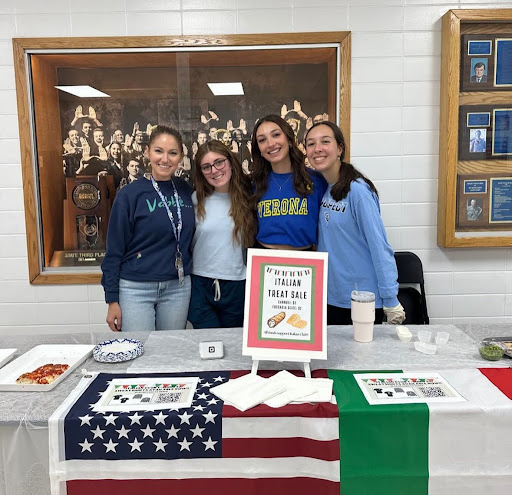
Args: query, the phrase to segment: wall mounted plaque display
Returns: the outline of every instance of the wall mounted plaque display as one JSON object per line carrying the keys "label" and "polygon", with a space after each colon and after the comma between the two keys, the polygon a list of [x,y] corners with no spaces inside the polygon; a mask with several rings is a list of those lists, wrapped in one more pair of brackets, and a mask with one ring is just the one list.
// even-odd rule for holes
{"label": "wall mounted plaque display", "polygon": [[440,148],[439,166],[438,245],[445,247],[512,246],[512,9],[483,10],[450,10],[443,17],[442,44]]}
{"label": "wall mounted plaque display", "polygon": [[491,160],[508,160],[512,154],[512,103],[508,109],[501,104],[496,105],[461,105],[459,119],[459,161]]}
{"label": "wall mounted plaque display", "polygon": [[[301,143],[306,129],[316,121],[328,119],[339,124],[346,136],[350,136],[350,32],[325,32],[257,35],[99,38],[21,38],[13,40],[25,205],[30,282],[35,283],[94,283],[100,280],[100,266],[105,253],[109,214],[117,191],[134,180],[147,180],[151,168],[143,153],[153,126],[163,124],[178,128],[184,139],[184,160],[175,174],[192,183],[195,154],[199,145],[210,139],[220,139],[238,155],[247,173],[251,170],[250,138],[256,119],[271,113],[282,115],[294,129],[297,141]],[[226,83],[237,83],[238,93],[223,93]]]}

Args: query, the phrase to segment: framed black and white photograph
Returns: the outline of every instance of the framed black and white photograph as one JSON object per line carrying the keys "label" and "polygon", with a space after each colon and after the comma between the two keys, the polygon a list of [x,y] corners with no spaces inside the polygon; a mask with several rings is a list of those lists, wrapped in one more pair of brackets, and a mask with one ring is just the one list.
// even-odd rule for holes
{"label": "framed black and white photograph", "polygon": [[482,198],[468,198],[466,205],[466,219],[469,221],[478,221],[482,219],[483,208],[482,207]]}
{"label": "framed black and white photograph", "polygon": [[[291,124],[301,149],[304,133],[314,122],[327,119],[339,124],[348,140],[350,133],[350,32],[345,32],[309,33],[186,37],[80,38],[14,39],[15,64],[19,111],[22,156],[30,281],[37,283],[85,283],[99,280],[110,210],[118,190],[134,180],[146,180],[149,169],[144,151],[154,125],[163,124],[176,128],[184,138],[183,159],[175,173],[193,185],[194,158],[198,147],[207,140],[218,139],[238,155],[247,174],[251,171],[251,133],[258,119],[268,114],[278,114]],[[94,187],[99,192],[94,206],[87,203]],[[350,144],[347,140],[346,152],[350,154]]]}
{"label": "framed black and white photograph", "polygon": [[476,129],[470,129],[470,133],[469,152],[472,153],[481,153],[486,151],[486,128],[478,128]]}

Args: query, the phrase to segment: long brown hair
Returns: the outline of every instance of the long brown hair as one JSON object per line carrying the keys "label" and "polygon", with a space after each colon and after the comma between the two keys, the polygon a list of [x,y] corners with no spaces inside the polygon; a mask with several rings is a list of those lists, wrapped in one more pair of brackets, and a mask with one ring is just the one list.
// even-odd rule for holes
{"label": "long brown hair", "polygon": [[300,196],[304,197],[313,192],[313,182],[308,173],[306,168],[304,155],[296,144],[295,135],[290,125],[283,119],[280,116],[271,114],[260,119],[255,126],[252,135],[251,142],[252,146],[251,150],[253,162],[251,177],[253,181],[255,189],[254,195],[256,204],[268,189],[269,175],[272,169],[270,164],[266,159],[262,157],[257,140],[257,131],[260,125],[265,122],[271,122],[277,124],[287,137],[290,146],[289,151],[290,158],[293,176],[293,182],[295,190]]}
{"label": "long brown hair", "polygon": [[233,237],[238,242],[245,248],[251,247],[254,243],[255,236],[257,232],[255,211],[251,203],[252,191],[251,183],[249,177],[244,173],[240,162],[233,152],[221,142],[217,140],[213,140],[203,144],[198,148],[195,159],[195,183],[197,199],[197,214],[199,219],[204,219],[206,214],[205,207],[205,199],[214,192],[214,187],[208,183],[201,169],[201,162],[206,154],[210,152],[214,152],[228,158],[231,166],[232,173],[229,190],[231,198],[231,206],[229,214],[233,219],[234,224]]}
{"label": "long brown hair", "polygon": [[328,121],[322,121],[314,124],[306,133],[304,139],[306,142],[309,132],[313,129],[321,125],[325,125],[331,129],[337,143],[341,148],[340,162],[341,162],[338,179],[331,189],[331,195],[334,200],[339,201],[345,198],[350,190],[351,184],[354,180],[361,179],[368,184],[371,190],[378,196],[378,192],[373,182],[358,170],[351,164],[344,161],[346,145],[343,134],[339,127],[333,123]]}

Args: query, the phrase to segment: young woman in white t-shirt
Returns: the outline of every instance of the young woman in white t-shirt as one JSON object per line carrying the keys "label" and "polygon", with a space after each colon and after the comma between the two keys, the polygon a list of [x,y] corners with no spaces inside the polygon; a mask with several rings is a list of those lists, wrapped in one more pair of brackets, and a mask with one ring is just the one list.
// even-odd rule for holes
{"label": "young woman in white t-shirt", "polygon": [[246,270],[245,257],[246,249],[253,245],[256,232],[256,217],[251,204],[252,188],[250,180],[244,172],[238,159],[229,148],[219,141],[213,140],[199,146],[196,156],[195,183],[196,191],[192,194],[196,215],[196,229],[192,245],[193,253],[192,290],[188,319],[195,328],[242,327],[243,321]]}

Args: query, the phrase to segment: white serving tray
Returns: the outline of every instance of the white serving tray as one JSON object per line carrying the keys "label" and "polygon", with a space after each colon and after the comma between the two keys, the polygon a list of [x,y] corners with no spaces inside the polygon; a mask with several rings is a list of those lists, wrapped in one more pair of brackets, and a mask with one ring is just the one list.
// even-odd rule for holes
{"label": "white serving tray", "polygon": [[[63,344],[61,345],[38,345],[22,355],[7,365],[0,369],[0,391],[47,391],[52,389],[76,368],[81,363],[92,354],[94,345],[85,345]],[[17,384],[16,380],[21,374],[34,371],[38,367],[48,363],[57,364],[68,364],[70,367],[51,384]]]}
{"label": "white serving tray", "polygon": [[16,348],[10,348],[8,349],[0,349],[0,368],[6,363],[10,360],[17,350]]}

